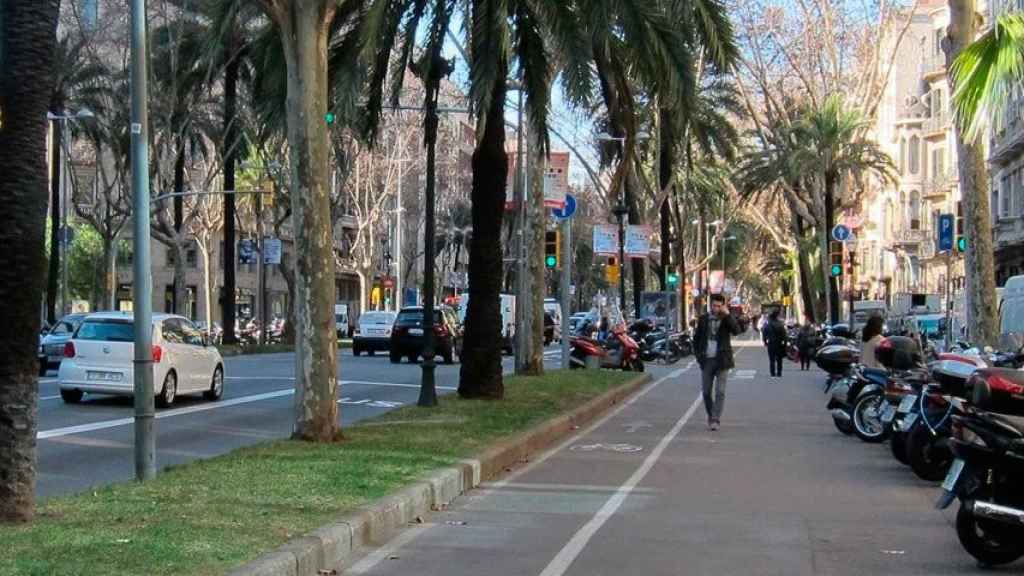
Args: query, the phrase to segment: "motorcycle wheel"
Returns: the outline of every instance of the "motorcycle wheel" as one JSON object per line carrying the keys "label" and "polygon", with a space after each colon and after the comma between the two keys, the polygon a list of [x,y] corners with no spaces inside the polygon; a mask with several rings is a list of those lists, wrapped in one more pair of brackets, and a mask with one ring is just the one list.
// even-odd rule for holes
{"label": "motorcycle wheel", "polygon": [[852,416],[855,434],[863,441],[869,443],[879,443],[885,440],[891,431],[890,427],[886,426],[881,422],[880,413],[885,403],[883,395],[879,392],[873,392],[865,395],[858,400],[853,409]]}
{"label": "motorcycle wheel", "polygon": [[905,465],[911,464],[907,458],[906,443],[906,433],[899,431],[894,431],[890,438],[890,446],[892,454],[896,460]]}
{"label": "motorcycle wheel", "polygon": [[[571,359],[569,365],[571,369],[583,369],[585,362],[585,355],[577,349],[573,349],[570,354]],[[578,360],[579,362],[573,361]]]}
{"label": "motorcycle wheel", "polygon": [[835,426],[842,434],[847,435],[854,435],[854,427],[852,421],[852,419],[848,420],[842,420],[837,418],[833,416],[833,422]]}
{"label": "motorcycle wheel", "polygon": [[631,364],[631,370],[638,372],[645,372],[644,362],[640,359],[635,359]]}
{"label": "motorcycle wheel", "polygon": [[938,446],[941,437],[933,436],[925,424],[917,423],[907,435],[906,444],[906,456],[913,471],[920,479],[932,482],[941,481],[946,475],[953,459],[951,451]]}
{"label": "motorcycle wheel", "polygon": [[1024,544],[1021,540],[1021,532],[992,521],[978,520],[970,511],[966,504],[962,502],[957,514],[956,523],[957,536],[965,550],[983,565],[988,566],[995,566],[1011,563],[1024,555]]}

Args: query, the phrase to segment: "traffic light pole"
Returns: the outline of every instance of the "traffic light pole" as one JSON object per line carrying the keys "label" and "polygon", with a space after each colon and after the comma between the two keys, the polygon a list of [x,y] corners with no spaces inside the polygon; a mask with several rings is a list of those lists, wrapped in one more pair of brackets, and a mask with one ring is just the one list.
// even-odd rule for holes
{"label": "traffic light pole", "polygon": [[560,341],[562,356],[562,369],[570,369],[568,322],[570,315],[570,291],[572,259],[571,252],[571,218],[564,218],[561,223],[562,229],[561,240],[562,244],[561,257],[560,301],[561,305]]}

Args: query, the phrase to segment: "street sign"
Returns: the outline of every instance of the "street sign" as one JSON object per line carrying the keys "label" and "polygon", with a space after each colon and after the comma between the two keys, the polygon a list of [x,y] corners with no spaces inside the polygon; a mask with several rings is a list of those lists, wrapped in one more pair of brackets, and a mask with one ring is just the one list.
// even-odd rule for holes
{"label": "street sign", "polygon": [[832,230],[831,234],[833,239],[839,242],[846,242],[850,238],[851,234],[850,228],[843,224],[840,224],[835,226]]}
{"label": "street sign", "polygon": [[282,253],[282,241],[277,238],[267,238],[264,240],[263,251],[263,260],[265,265],[278,265],[281,263]]}
{"label": "street sign", "polygon": [[573,216],[577,207],[577,203],[575,197],[571,194],[566,194],[565,199],[565,204],[561,209],[557,208],[553,209],[552,212],[553,216],[558,219],[566,219]]}
{"label": "street sign", "polygon": [[393,278],[389,277],[385,277],[382,282],[382,283],[385,288],[393,288],[395,284],[395,282]]}
{"label": "street sign", "polygon": [[253,264],[256,262],[255,249],[255,242],[250,239],[244,239],[239,242],[238,257],[239,264]]}
{"label": "street sign", "polygon": [[954,214],[940,214],[939,219],[938,242],[938,247],[939,251],[951,251],[954,246]]}

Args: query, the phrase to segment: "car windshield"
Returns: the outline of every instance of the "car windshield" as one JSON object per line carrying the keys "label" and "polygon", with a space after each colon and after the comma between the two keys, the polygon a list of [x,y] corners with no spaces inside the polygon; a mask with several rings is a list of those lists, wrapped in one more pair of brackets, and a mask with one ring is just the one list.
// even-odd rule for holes
{"label": "car windshield", "polygon": [[129,320],[115,320],[97,319],[84,322],[79,328],[75,338],[78,340],[95,341],[120,342],[132,342],[134,339],[133,323]]}
{"label": "car windshield", "polygon": [[[424,318],[424,314],[423,310],[406,310],[399,313],[395,323],[398,326],[416,326],[421,324]],[[440,310],[434,310],[434,323],[437,324],[441,322],[441,314]]]}
{"label": "car windshield", "polygon": [[384,312],[366,312],[360,318],[360,322],[368,324],[390,324],[394,317],[392,314]]}

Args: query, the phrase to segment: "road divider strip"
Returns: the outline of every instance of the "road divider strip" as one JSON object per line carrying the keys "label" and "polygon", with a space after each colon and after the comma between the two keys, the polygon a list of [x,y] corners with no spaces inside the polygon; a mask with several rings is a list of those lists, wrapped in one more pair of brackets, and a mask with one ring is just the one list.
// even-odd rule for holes
{"label": "road divider strip", "polygon": [[[191,414],[289,396],[294,395],[294,388],[290,388],[223,400],[217,402],[179,408],[156,412],[155,419],[161,419]],[[114,428],[128,425],[134,423],[134,417],[122,418],[65,427],[37,432],[37,440],[61,437]],[[341,381],[341,386],[349,385],[409,388],[419,388],[419,385],[396,383],[360,381]],[[455,390],[455,388],[438,386],[439,390]]]}

